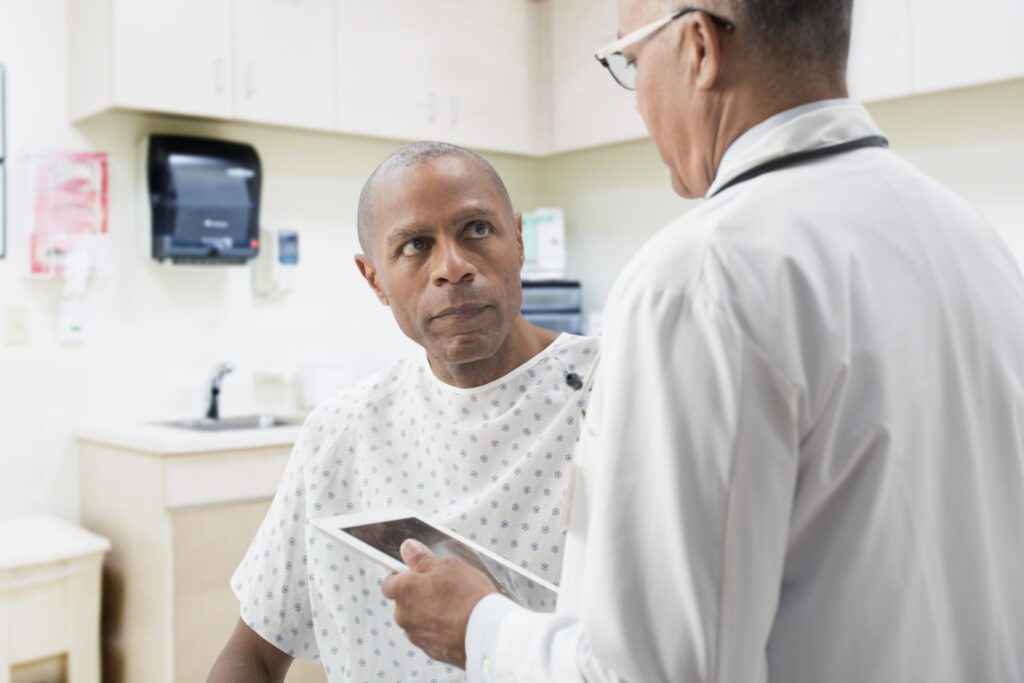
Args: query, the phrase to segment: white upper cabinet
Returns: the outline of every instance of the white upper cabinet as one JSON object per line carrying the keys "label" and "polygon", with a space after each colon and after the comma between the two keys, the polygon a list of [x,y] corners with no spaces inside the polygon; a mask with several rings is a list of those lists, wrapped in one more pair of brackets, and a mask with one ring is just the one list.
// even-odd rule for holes
{"label": "white upper cabinet", "polygon": [[243,120],[315,129],[333,129],[335,121],[336,84],[335,79],[335,0],[235,0],[235,116]]}
{"label": "white upper cabinet", "polygon": [[[399,140],[438,139],[484,150],[542,156],[647,137],[633,94],[619,87],[593,57],[594,51],[617,37],[617,0],[68,0],[70,110],[73,121],[117,108],[240,120]],[[849,69],[850,95],[865,102],[1024,76],[1024,0],[978,0],[968,5],[952,0],[855,0]]]}
{"label": "white upper cabinet", "polygon": [[[71,67],[73,78],[77,77],[79,101],[72,95],[72,111],[84,116],[97,107],[119,107],[225,118],[232,114],[233,101],[232,82],[232,0],[74,0],[69,3],[72,47],[81,46],[84,52],[73,52]],[[96,101],[97,93],[101,94],[105,101]]]}
{"label": "white upper cabinet", "polygon": [[535,36],[537,5],[526,0],[338,0],[338,131],[404,139],[437,139],[479,148],[517,153],[538,153],[537,135],[539,115],[535,92],[538,77],[536,53],[526,49]]}
{"label": "white upper cabinet", "polygon": [[552,38],[551,67],[552,89],[553,151],[558,152],[647,137],[647,133],[641,118],[635,109],[635,95],[615,83],[608,72],[594,58],[594,51],[617,39],[617,0],[549,0]]}
{"label": "white upper cabinet", "polygon": [[234,118],[295,127],[333,129],[336,97],[334,42],[335,0],[70,0],[69,11],[70,114],[75,121],[114,107],[219,118]]}
{"label": "white upper cabinet", "polygon": [[849,62],[848,78],[851,97],[863,101],[873,101],[911,94],[909,0],[855,0]]}
{"label": "white upper cabinet", "polygon": [[540,5],[523,0],[443,0],[442,14],[446,37],[440,57],[440,66],[446,77],[442,93],[444,138],[467,146],[516,153],[540,153],[541,107],[536,95],[541,89],[540,56],[541,45],[537,30]]}
{"label": "white upper cabinet", "polygon": [[445,38],[439,27],[436,0],[337,0],[337,51],[336,66],[338,89],[337,129],[342,132],[408,140],[439,137],[442,100],[440,93],[445,83],[439,56]]}
{"label": "white upper cabinet", "polygon": [[913,34],[912,47],[913,80],[916,92],[924,92],[959,87],[1024,76],[1024,0],[973,0],[967,3],[950,0],[911,0]]}
{"label": "white upper cabinet", "polygon": [[966,5],[952,0],[855,0],[849,75],[851,96],[866,101],[882,100],[906,95],[980,84],[1024,76],[1024,42],[1020,39],[1024,26],[1024,0],[980,0]]}

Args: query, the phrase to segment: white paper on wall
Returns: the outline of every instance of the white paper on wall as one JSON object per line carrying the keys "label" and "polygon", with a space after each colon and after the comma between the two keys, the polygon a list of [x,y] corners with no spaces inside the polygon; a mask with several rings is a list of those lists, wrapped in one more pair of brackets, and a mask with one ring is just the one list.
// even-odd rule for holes
{"label": "white paper on wall", "polygon": [[531,280],[565,279],[567,264],[567,256],[565,236],[564,214],[561,208],[539,208],[523,214],[523,234],[525,261],[522,271],[522,279]]}

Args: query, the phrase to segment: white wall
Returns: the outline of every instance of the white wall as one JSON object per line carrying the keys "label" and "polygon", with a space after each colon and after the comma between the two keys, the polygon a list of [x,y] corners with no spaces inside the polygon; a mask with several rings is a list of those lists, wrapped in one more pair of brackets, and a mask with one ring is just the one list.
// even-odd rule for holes
{"label": "white wall", "polygon": [[[869,109],[895,149],[927,173],[973,202],[999,230],[1024,264],[1024,79],[1005,83],[870,105]],[[668,173],[649,140],[563,155],[540,164],[538,180],[538,201],[565,206],[572,276],[583,281],[585,307],[589,312],[601,308],[617,272],[645,239],[693,205],[672,194]]]}
{"label": "white wall", "polygon": [[[350,258],[356,249],[353,223],[358,190],[371,169],[398,144],[269,128],[118,113],[71,128],[66,111],[65,0],[0,0],[0,60],[8,69],[9,257],[0,261],[0,318],[8,305],[29,305],[33,314],[31,345],[5,348],[0,334],[0,516],[52,513],[73,519],[77,516],[77,475],[72,426],[77,420],[192,415],[202,410],[201,388],[213,363],[231,359],[240,369],[224,383],[224,412],[284,408],[287,400],[280,387],[253,382],[253,369],[271,364],[293,368],[313,359],[347,362],[367,372],[410,347],[358,277]],[[253,299],[247,269],[169,269],[141,259],[135,254],[136,141],[150,130],[216,136],[251,142],[261,153],[265,167],[264,224],[300,230],[303,261],[296,291],[282,303]],[[692,205],[672,194],[666,171],[649,141],[569,154],[542,161],[491,156],[520,208],[560,204],[567,212],[572,275],[584,280],[586,308],[599,309],[618,270],[644,239]],[[975,203],[999,227],[1019,256],[1024,258],[1024,80],[994,86],[873,105],[871,110],[900,153]],[[78,348],[56,344],[54,315],[61,284],[25,279],[23,209],[17,195],[24,154],[52,150],[105,150],[112,155],[112,225],[110,269],[91,291],[92,322],[87,342]]]}
{"label": "white wall", "polygon": [[[203,386],[214,363],[229,359],[239,367],[225,382],[222,407],[225,413],[288,407],[284,387],[254,382],[253,370],[267,365],[293,367],[318,359],[352,365],[355,374],[365,374],[412,347],[360,279],[351,259],[357,249],[354,222],[357,194],[369,172],[399,144],[260,127],[116,113],[71,128],[66,113],[65,0],[0,0],[0,62],[6,66],[9,212],[8,258],[0,261],[0,319],[9,305],[28,305],[33,313],[31,344],[6,348],[0,331],[0,517],[48,513],[77,518],[76,450],[70,433],[76,420],[200,415]],[[168,268],[137,256],[135,242],[136,191],[135,144],[144,134],[155,130],[249,141],[260,152],[265,170],[263,224],[300,230],[302,262],[295,291],[281,303],[252,297],[249,268]],[[109,271],[90,291],[91,323],[86,343],[76,348],[56,344],[55,314],[61,286],[57,281],[30,281],[24,275],[26,241],[22,225],[27,211],[18,197],[24,155],[42,150],[103,150],[111,153],[111,229]],[[516,203],[528,209],[534,205],[535,160],[492,156]]]}

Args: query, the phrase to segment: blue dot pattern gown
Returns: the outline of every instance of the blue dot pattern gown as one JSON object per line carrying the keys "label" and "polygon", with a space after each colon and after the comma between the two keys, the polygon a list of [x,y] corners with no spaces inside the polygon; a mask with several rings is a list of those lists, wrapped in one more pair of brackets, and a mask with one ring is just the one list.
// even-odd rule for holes
{"label": "blue dot pattern gown", "polygon": [[504,377],[481,387],[463,389],[444,384],[433,375],[423,351],[406,358],[320,404],[307,419],[268,513],[230,583],[240,602],[240,617],[257,633],[289,655],[321,662],[330,681],[448,682],[465,680],[462,670],[432,660],[406,639],[379,587],[387,571],[312,528],[312,519],[393,507],[409,508],[457,532],[554,584],[559,580],[564,539],[565,500],[569,465],[578,441],[585,404],[584,390],[574,389],[565,379],[570,372],[585,378],[598,352],[597,339],[562,335],[545,350]]}

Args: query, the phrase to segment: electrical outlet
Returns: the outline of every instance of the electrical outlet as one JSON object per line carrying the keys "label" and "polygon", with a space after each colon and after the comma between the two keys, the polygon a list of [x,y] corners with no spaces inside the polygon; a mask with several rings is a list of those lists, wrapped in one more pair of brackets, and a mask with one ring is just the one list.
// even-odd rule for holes
{"label": "electrical outlet", "polygon": [[31,340],[31,312],[28,306],[19,306],[11,305],[4,308],[4,338],[7,346],[28,345]]}

